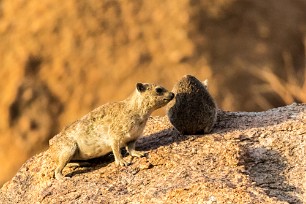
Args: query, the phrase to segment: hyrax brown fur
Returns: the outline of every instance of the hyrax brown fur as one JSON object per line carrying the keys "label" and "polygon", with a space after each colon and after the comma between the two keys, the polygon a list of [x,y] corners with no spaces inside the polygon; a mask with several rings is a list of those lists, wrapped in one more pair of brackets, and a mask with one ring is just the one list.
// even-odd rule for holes
{"label": "hyrax brown fur", "polygon": [[70,160],[86,160],[102,156],[112,151],[117,165],[125,166],[129,164],[122,157],[120,150],[121,147],[126,147],[128,152],[131,156],[142,157],[143,153],[135,150],[135,141],[142,133],[146,123],[151,113],[155,110],[164,106],[174,98],[174,94],[168,91],[164,88],[153,84],[141,83],[137,83],[136,88],[133,94],[125,100],[118,102],[108,103],[97,108],[67,127],[61,132],[55,136],[50,141],[50,153],[56,163],[55,176],[56,179],[63,179],[62,170]]}
{"label": "hyrax brown fur", "polygon": [[193,76],[189,75],[185,75],[182,79],[177,82],[172,91],[176,95],[174,100],[167,105],[169,119],[172,124],[177,130],[183,134],[193,134],[210,133],[216,121],[217,111],[216,103],[212,97],[209,93],[207,89],[207,80],[203,83]]}

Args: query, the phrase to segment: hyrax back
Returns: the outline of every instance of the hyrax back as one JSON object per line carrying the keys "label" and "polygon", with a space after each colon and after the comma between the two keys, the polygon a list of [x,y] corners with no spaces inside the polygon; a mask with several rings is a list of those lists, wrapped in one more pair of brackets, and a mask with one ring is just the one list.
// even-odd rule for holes
{"label": "hyrax back", "polygon": [[62,171],[68,162],[72,160],[86,160],[102,156],[112,151],[114,155],[116,164],[123,166],[128,164],[122,157],[120,150],[121,147],[126,147],[130,155],[139,157],[144,154],[135,150],[135,141],[142,133],[146,123],[151,113],[155,110],[164,106],[174,98],[174,94],[168,91],[163,87],[152,84],[137,83],[135,92],[128,98],[122,101],[105,104],[92,111],[66,128],[56,136],[50,140],[50,153],[56,163],[55,176],[57,180],[63,178]]}
{"label": "hyrax back", "polygon": [[190,75],[186,75],[174,86],[173,91],[176,95],[173,101],[167,105],[168,112],[168,116],[170,121],[175,128],[183,134],[192,134],[209,133],[212,129],[216,121],[217,109],[216,105],[212,97],[209,93],[207,89],[207,84],[202,84],[198,79]]}

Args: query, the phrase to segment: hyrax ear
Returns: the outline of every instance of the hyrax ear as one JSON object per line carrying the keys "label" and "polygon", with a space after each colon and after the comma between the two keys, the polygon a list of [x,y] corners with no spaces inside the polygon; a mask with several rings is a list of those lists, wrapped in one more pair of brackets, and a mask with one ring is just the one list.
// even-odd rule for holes
{"label": "hyrax ear", "polygon": [[202,80],[202,84],[206,87],[208,87],[208,79],[207,79],[203,81]]}
{"label": "hyrax ear", "polygon": [[144,92],[146,89],[145,85],[141,83],[137,83],[136,86],[136,87],[139,92]]}

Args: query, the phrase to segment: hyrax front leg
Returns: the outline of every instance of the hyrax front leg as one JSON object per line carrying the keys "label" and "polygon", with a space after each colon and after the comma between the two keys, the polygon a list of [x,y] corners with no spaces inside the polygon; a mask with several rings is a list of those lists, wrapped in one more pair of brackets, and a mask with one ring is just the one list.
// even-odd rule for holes
{"label": "hyrax front leg", "polygon": [[128,166],[129,164],[129,163],[125,161],[122,157],[121,153],[120,152],[120,142],[118,140],[114,140],[116,141],[113,141],[112,146],[111,144],[112,151],[114,155],[115,159],[115,164],[117,165],[124,166]]}
{"label": "hyrax front leg", "polygon": [[67,164],[71,159],[75,153],[77,148],[77,144],[75,143],[73,143],[68,145],[63,146],[59,149],[57,150],[60,152],[57,152],[57,166],[55,170],[55,178],[58,180],[64,179],[65,178],[62,173],[62,171]]}
{"label": "hyrax front leg", "polygon": [[129,142],[127,145],[127,148],[126,148],[129,154],[134,157],[142,157],[146,154],[144,152],[138,151],[135,150],[135,145],[136,141],[131,141],[133,142]]}

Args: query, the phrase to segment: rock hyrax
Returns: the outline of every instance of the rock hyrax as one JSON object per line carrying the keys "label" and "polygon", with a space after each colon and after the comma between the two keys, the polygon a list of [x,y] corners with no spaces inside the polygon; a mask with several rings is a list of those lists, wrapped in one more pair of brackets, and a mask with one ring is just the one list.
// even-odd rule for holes
{"label": "rock hyrax", "polygon": [[183,134],[194,134],[209,133],[212,129],[215,123],[217,114],[217,108],[215,103],[212,97],[209,93],[207,89],[207,79],[203,83],[193,76],[189,75],[185,75],[174,87],[172,91],[176,94],[175,99],[167,105],[168,112],[168,116],[170,121],[175,128]]}
{"label": "rock hyrax", "polygon": [[155,84],[137,83],[135,92],[125,100],[118,102],[108,103],[97,108],[65,128],[65,129],[55,136],[50,141],[50,155],[56,163],[55,178],[59,179],[63,178],[62,171],[68,162],[72,160],[86,160],[102,156],[112,151],[114,155],[116,165],[125,166],[129,164],[122,158],[120,151],[120,147],[125,147],[131,156],[142,157],[143,153],[135,150],[135,141],[142,133],[146,123],[151,113],[155,110],[164,106],[174,98],[174,93],[168,91],[164,88]]}

